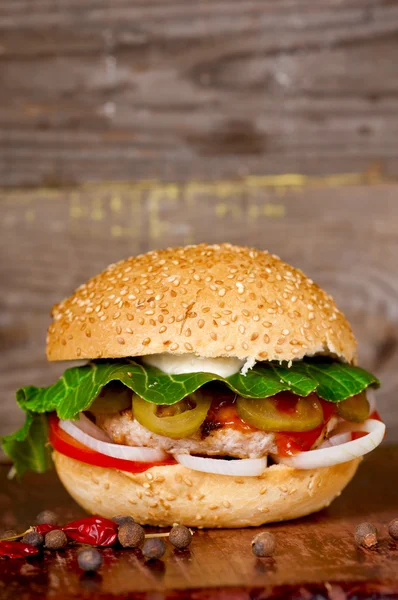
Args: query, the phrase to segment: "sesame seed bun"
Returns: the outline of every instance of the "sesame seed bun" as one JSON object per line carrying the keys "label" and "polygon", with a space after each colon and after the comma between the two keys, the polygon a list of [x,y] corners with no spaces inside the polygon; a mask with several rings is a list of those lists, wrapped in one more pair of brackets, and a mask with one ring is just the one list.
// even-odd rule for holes
{"label": "sesame seed bun", "polygon": [[180,465],[153,467],[141,474],[133,474],[85,464],[54,451],[53,457],[58,475],[70,495],[88,512],[110,518],[116,514],[131,515],[138,523],[161,526],[170,526],[177,522],[189,526],[203,528],[234,528],[261,525],[267,523],[298,518],[315,512],[327,506],[338,496],[354,475],[361,459],[355,459],[343,464],[312,470],[299,470],[281,465],[270,466],[260,477],[233,477],[202,473],[188,469]]}
{"label": "sesame seed bun", "polygon": [[129,357],[166,352],[176,354],[194,353],[198,356],[252,358],[259,360],[293,360],[317,354],[329,355],[350,363],[356,361],[356,343],[349,324],[330,296],[298,270],[268,252],[224,244],[211,246],[203,244],[151,252],[116,263],[77,289],[73,295],[52,308],[53,321],[49,328],[47,342],[48,360],[63,360]]}

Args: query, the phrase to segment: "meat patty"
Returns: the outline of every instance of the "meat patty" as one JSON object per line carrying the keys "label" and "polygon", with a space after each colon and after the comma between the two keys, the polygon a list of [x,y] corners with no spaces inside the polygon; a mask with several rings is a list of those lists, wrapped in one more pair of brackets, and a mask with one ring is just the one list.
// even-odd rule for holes
{"label": "meat patty", "polygon": [[140,446],[156,448],[172,454],[190,454],[223,455],[241,458],[253,458],[262,457],[270,453],[275,452],[276,448],[273,433],[267,433],[259,431],[251,432],[244,432],[233,428],[225,427],[211,431],[204,439],[199,432],[187,438],[179,439],[174,439],[153,433],[141,425],[134,419],[129,409],[120,413],[109,415],[102,414],[96,416],[96,424],[107,433],[114,442],[131,446]]}
{"label": "meat patty", "polygon": [[[131,446],[141,446],[161,449],[170,454],[187,454],[220,455],[242,458],[259,458],[277,452],[274,434],[260,431],[242,431],[229,427],[224,427],[211,431],[204,439],[199,432],[187,438],[179,439],[174,439],[153,433],[144,427],[133,418],[131,410],[126,410],[121,413],[96,415],[96,424],[107,433],[113,442]],[[327,434],[336,426],[337,420],[334,416],[328,423],[314,446],[319,446]]]}

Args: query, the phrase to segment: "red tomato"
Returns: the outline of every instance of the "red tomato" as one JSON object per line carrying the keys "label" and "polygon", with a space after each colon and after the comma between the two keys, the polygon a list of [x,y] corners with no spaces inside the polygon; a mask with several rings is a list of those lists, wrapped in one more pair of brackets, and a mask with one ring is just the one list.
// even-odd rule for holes
{"label": "red tomato", "polygon": [[59,420],[53,412],[49,417],[49,442],[54,449],[64,455],[84,463],[107,468],[112,468],[133,473],[141,473],[154,466],[160,466],[177,464],[173,457],[165,461],[151,463],[119,459],[102,454],[83,445],[61,429],[59,426]]}

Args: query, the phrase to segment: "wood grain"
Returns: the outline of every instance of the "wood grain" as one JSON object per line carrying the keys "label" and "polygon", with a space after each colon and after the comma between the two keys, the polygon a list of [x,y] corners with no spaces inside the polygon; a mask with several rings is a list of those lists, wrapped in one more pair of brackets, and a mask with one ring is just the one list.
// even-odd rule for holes
{"label": "wood grain", "polygon": [[[387,523],[397,515],[398,487],[392,484],[398,467],[398,448],[387,447],[370,454],[345,492],[327,509],[315,515],[288,523],[276,524],[268,528],[276,535],[277,549],[272,559],[257,559],[251,554],[250,544],[252,537],[259,529],[196,531],[189,551],[174,552],[169,545],[164,560],[146,564],[139,552],[108,549],[103,551],[104,564],[100,572],[93,576],[82,575],[77,566],[75,548],[55,553],[46,553],[43,558],[26,561],[0,561],[0,597],[4,600],[19,598],[30,600],[46,597],[64,600],[80,597],[95,599],[184,600],[237,599],[332,600],[397,598],[398,594],[398,576],[396,566],[398,558],[398,544],[387,535]],[[6,467],[0,467],[0,527],[21,530],[33,523],[36,515],[45,508],[57,511],[61,523],[82,516],[82,511],[67,495],[53,472],[42,476],[30,475],[21,483],[6,480]],[[380,542],[377,549],[370,551],[356,548],[353,537],[355,526],[362,521],[372,521],[379,530]]]}
{"label": "wood grain", "polygon": [[45,335],[51,306],[70,293],[80,284],[112,262],[150,249],[189,243],[227,241],[268,249],[297,266],[331,292],[352,323],[359,342],[361,365],[375,371],[382,381],[382,387],[378,394],[380,409],[387,422],[390,440],[398,440],[398,410],[396,401],[398,385],[398,277],[396,267],[398,255],[398,219],[397,186],[393,184],[364,185],[355,177],[351,186],[339,185],[340,179],[308,180],[302,177],[285,176],[280,178],[250,177],[241,180],[183,184],[142,181],[134,184],[87,185],[68,189],[6,190],[1,194],[0,251],[0,344],[1,352],[0,435],[16,428],[23,419],[15,404],[14,393],[18,387],[26,385],[49,385],[65,368],[65,364],[48,364],[45,357]]}
{"label": "wood grain", "polygon": [[394,0],[332,0],[299,2],[291,0],[205,0],[201,2],[172,0],[166,4],[158,0],[131,3],[124,0],[57,0],[2,0],[0,10],[0,184],[8,186],[80,182],[90,180],[126,180],[158,177],[163,180],[208,179],[250,174],[361,172],[377,161],[388,175],[398,174],[397,115],[398,72],[394,58],[398,53],[398,2]]}

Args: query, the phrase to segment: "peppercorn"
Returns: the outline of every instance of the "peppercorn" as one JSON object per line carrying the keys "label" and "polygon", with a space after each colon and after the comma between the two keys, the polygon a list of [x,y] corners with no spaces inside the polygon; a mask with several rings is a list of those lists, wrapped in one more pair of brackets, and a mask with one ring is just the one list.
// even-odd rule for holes
{"label": "peppercorn", "polygon": [[165,554],[166,548],[164,541],[160,538],[150,538],[146,540],[142,549],[142,552],[145,557],[149,559],[159,559]]}
{"label": "peppercorn", "polygon": [[45,535],[45,548],[52,550],[57,550],[63,548],[67,545],[68,541],[67,537],[62,530],[52,530]]}
{"label": "peppercorn", "polygon": [[169,539],[170,543],[174,545],[178,549],[183,549],[187,548],[190,544],[192,539],[192,534],[190,530],[186,527],[182,525],[175,525],[171,530],[169,535]]}
{"label": "peppercorn", "polygon": [[398,519],[394,519],[389,523],[388,530],[389,534],[394,540],[398,540]]}
{"label": "peppercorn", "polygon": [[119,527],[118,535],[118,539],[120,543],[123,547],[134,548],[138,548],[142,547],[145,541],[145,533],[143,527],[135,523],[127,522]]}
{"label": "peppercorn", "polygon": [[103,560],[102,556],[99,551],[93,548],[83,549],[84,550],[79,551],[77,559],[80,568],[85,571],[96,571],[101,567]]}
{"label": "peppercorn", "polygon": [[36,523],[40,525],[41,524],[57,525],[58,518],[56,514],[52,511],[46,509],[39,513],[36,518]]}
{"label": "peppercorn", "polygon": [[44,543],[44,536],[40,533],[34,530],[27,532],[22,539],[22,543],[33,545],[31,546],[37,547],[42,546]]}
{"label": "peppercorn", "polygon": [[117,516],[112,517],[112,519],[110,519],[119,525],[119,527],[125,524],[126,523],[135,523],[135,520],[130,516],[117,515]]}
{"label": "peppercorn", "polygon": [[6,539],[10,538],[15,537],[18,535],[16,531],[12,529],[7,529],[9,530],[5,530],[0,533],[0,540],[4,538]]}
{"label": "peppercorn", "polygon": [[371,548],[378,544],[377,532],[378,534],[376,527],[371,523],[367,522],[363,522],[356,527],[355,534],[355,540],[357,545],[366,548]]}
{"label": "peppercorn", "polygon": [[275,538],[273,534],[269,532],[261,532],[254,536],[251,543],[252,545],[252,551],[255,556],[262,557],[268,557],[274,554],[276,543]]}

